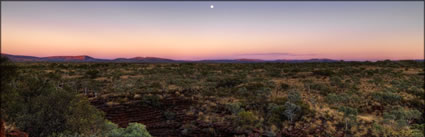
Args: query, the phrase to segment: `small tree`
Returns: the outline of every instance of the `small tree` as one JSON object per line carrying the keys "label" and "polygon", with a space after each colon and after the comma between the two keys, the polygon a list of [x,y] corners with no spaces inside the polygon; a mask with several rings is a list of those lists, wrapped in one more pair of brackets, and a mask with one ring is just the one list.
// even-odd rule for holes
{"label": "small tree", "polygon": [[345,125],[345,129],[347,132],[348,128],[349,123],[350,125],[356,122],[356,118],[358,113],[357,110],[357,109],[349,107],[341,106],[338,110],[344,114]]}
{"label": "small tree", "polygon": [[288,119],[292,123],[294,119],[297,115],[297,114],[300,110],[300,107],[299,106],[288,101],[287,101],[284,106],[285,108],[284,114]]}

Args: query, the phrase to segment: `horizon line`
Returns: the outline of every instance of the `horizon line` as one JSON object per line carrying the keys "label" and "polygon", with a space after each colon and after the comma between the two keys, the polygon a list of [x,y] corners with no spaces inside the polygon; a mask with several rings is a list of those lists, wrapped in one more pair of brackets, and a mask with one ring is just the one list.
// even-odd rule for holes
{"label": "horizon line", "polygon": [[110,60],[123,59],[121,58],[128,59],[140,57],[147,58],[154,58],[167,59],[177,61],[194,61],[213,60],[241,60],[246,59],[250,60],[267,61],[286,60],[305,60],[322,59],[326,59],[340,61],[372,61],[372,62],[388,60],[393,61],[412,60],[425,60],[425,58],[419,59],[356,59],[343,59],[325,58],[327,57],[322,58],[318,58],[298,59],[283,59],[285,58],[277,59],[266,59],[246,58],[237,58],[233,59],[229,58],[219,59],[215,58],[201,59],[178,59],[168,58],[149,56],[144,56],[126,57],[128,58],[122,57],[118,57],[109,59],[96,57],[89,55],[63,55],[43,56],[39,56],[27,55],[23,55],[4,53],[0,53],[2,55],[22,56],[36,57],[38,58],[57,57],[75,57],[84,56],[93,58],[98,59],[106,60]]}

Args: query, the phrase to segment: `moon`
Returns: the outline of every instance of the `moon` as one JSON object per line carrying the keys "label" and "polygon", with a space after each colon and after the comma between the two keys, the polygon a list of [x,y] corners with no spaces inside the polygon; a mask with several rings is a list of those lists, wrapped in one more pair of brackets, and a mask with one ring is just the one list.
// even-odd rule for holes
{"label": "moon", "polygon": [[210,7],[211,9],[214,8],[214,5],[211,5]]}

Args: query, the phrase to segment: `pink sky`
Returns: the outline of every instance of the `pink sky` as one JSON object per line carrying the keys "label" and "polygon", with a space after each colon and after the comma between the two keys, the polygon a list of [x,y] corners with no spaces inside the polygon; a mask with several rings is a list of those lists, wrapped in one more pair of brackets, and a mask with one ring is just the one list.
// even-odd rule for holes
{"label": "pink sky", "polygon": [[[58,2],[56,4],[24,3],[2,2],[1,53],[36,56],[79,55],[87,55],[98,58],[113,58],[124,57],[149,56],[166,58],[195,60],[200,59],[248,58],[265,59],[299,59],[324,58],[350,60],[415,59],[424,59],[424,42],[423,11],[423,6],[415,6],[415,3],[375,4],[379,10],[367,9],[357,9],[352,7],[345,10],[339,8],[345,4],[337,5],[335,9],[323,9],[319,16],[310,16],[306,13],[294,12],[298,9],[285,9],[273,6],[273,2],[258,5],[240,2],[235,4],[228,2],[216,3],[215,9],[209,9],[209,6],[199,8],[203,3],[196,2],[192,5],[182,5],[188,8],[168,4],[155,3],[148,8],[141,9],[145,12],[137,11],[120,11],[119,4],[100,5],[80,4],[80,9],[89,14],[73,12],[77,9],[68,8],[60,9],[67,4]],[[269,3],[271,8],[275,8],[276,12],[266,11],[257,7],[261,6],[267,9]],[[109,9],[117,11],[100,16],[101,11]],[[238,5],[254,6],[249,12]],[[393,12],[391,16],[380,10],[386,10]],[[156,11],[162,8],[171,12]],[[284,6],[292,3],[279,2]],[[295,6],[306,7],[315,5],[300,5]],[[126,7],[136,10],[141,10],[136,7]],[[143,16],[135,13],[150,13]],[[150,5],[142,2],[140,6]],[[205,14],[201,15],[193,12],[200,12]],[[403,8],[410,8],[406,11],[402,11]],[[185,13],[175,13],[183,10]],[[278,10],[284,10],[281,14]]]}

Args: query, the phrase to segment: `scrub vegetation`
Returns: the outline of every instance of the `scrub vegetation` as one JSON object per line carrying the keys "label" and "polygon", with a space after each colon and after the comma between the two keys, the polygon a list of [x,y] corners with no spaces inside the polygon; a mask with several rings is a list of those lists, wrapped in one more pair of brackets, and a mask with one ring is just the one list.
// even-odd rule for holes
{"label": "scrub vegetation", "polygon": [[423,117],[425,105],[424,98],[424,62],[410,61],[346,62],[318,63],[164,63],[159,64],[153,63],[11,63],[2,58],[1,101],[1,117],[6,121],[7,125],[27,133],[32,137],[64,137],[95,136],[122,137],[157,136],[323,136],[376,136],[423,137],[425,123]]}

